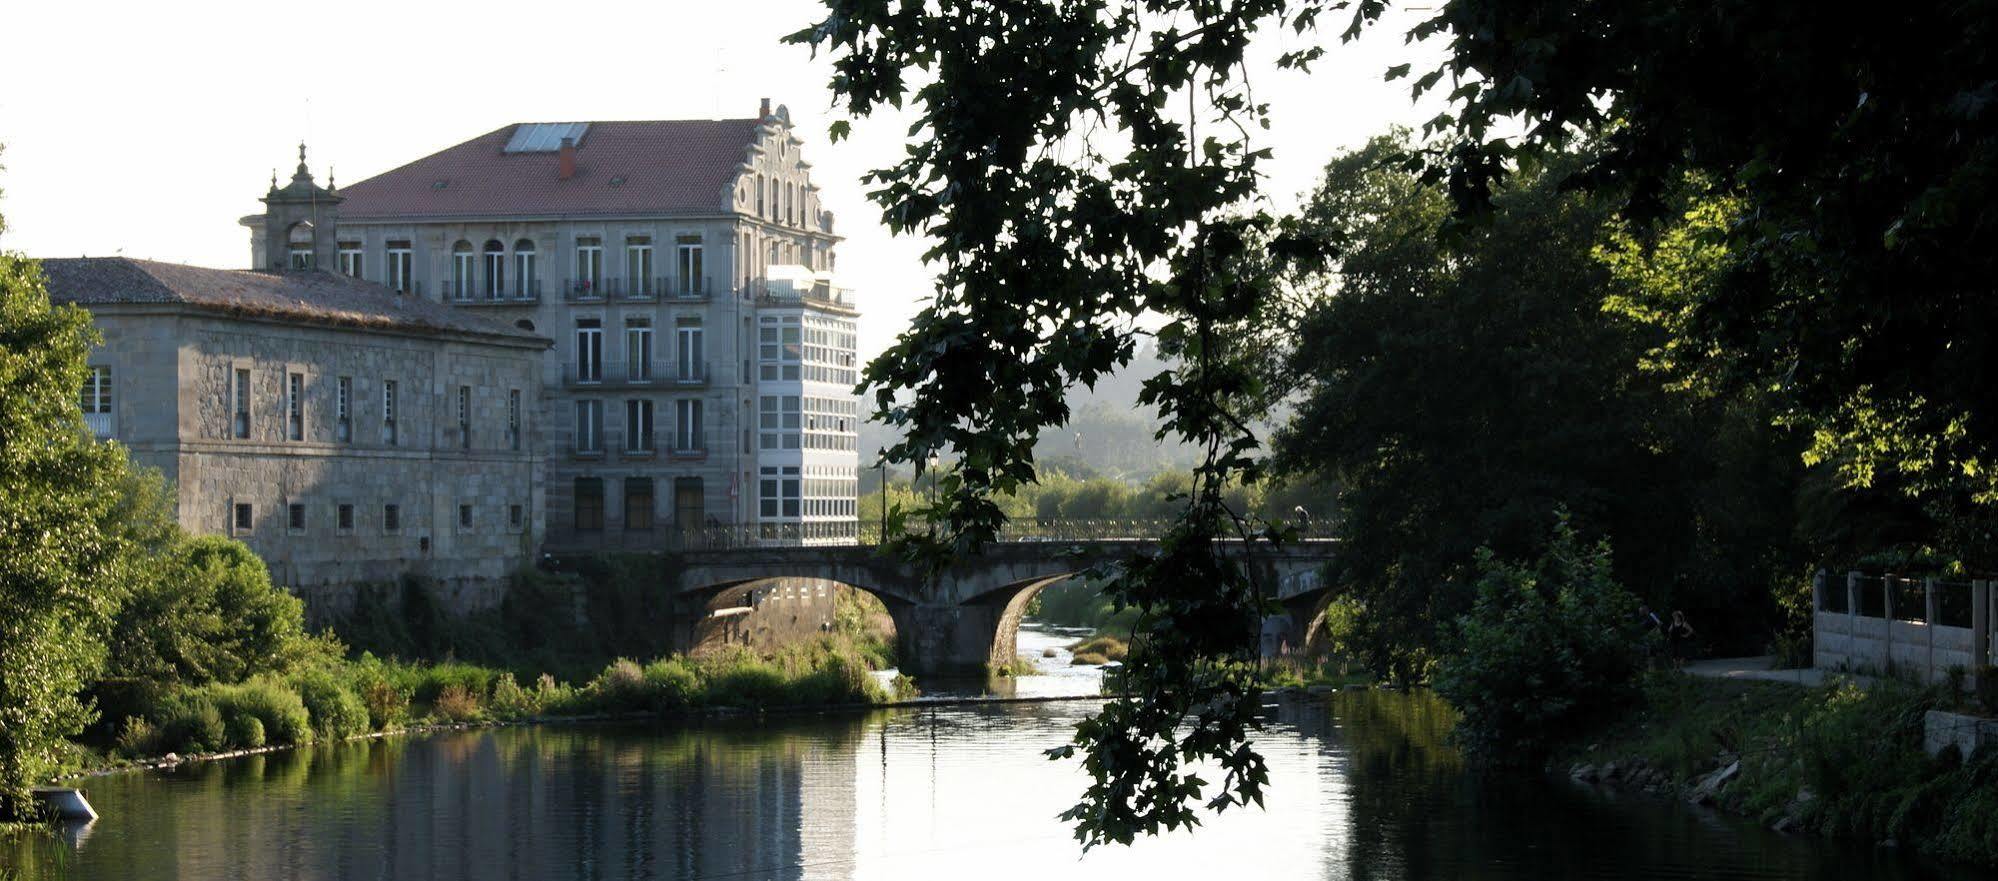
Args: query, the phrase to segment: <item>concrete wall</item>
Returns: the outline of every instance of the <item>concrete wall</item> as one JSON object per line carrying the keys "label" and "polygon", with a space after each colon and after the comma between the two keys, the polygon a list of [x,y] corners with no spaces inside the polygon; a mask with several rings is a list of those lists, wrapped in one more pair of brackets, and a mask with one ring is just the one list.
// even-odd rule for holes
{"label": "concrete wall", "polygon": [[[1948,681],[1952,670],[1967,673],[1991,664],[1998,655],[1990,630],[1995,592],[1984,581],[1970,584],[1926,584],[1919,609],[1894,609],[1891,598],[1877,610],[1859,599],[1862,589],[1880,590],[1876,579],[1819,575],[1814,584],[1814,622],[1813,665],[1818,668],[1895,676],[1925,682]],[[1969,591],[1972,612],[1968,627],[1941,623],[1938,613],[1944,590]]]}

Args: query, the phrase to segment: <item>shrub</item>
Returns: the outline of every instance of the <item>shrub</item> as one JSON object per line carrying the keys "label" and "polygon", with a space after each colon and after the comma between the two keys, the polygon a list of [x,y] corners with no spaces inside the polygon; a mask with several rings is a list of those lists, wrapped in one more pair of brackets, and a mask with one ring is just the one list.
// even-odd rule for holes
{"label": "shrub", "polygon": [[515,719],[529,717],[538,712],[539,704],[534,695],[521,687],[511,673],[504,673],[495,680],[487,704],[498,718]]}
{"label": "shrub", "polygon": [[1559,516],[1552,539],[1537,562],[1521,565],[1503,562],[1486,548],[1477,553],[1478,593],[1472,612],[1457,621],[1458,650],[1444,659],[1435,678],[1435,690],[1459,711],[1458,738],[1468,753],[1490,762],[1521,763],[1538,759],[1561,733],[1626,702],[1635,695],[1644,634],[1635,617],[1635,600],[1612,580],[1608,544],[1583,547],[1564,513]]}
{"label": "shrub", "polygon": [[415,670],[418,678],[415,686],[411,691],[415,700],[435,702],[444,691],[454,687],[476,699],[489,691],[495,671],[489,668],[459,662],[447,662]]}
{"label": "shrub", "polygon": [[400,725],[406,720],[409,703],[409,696],[377,669],[363,669],[355,677],[356,692],[366,712],[370,728],[374,730],[386,730]]}
{"label": "shrub", "polygon": [[483,712],[477,694],[462,686],[456,684],[445,686],[437,695],[433,702],[433,709],[440,718],[452,722],[464,722],[475,721],[483,717]]}
{"label": "shrub", "polygon": [[646,666],[643,672],[644,678],[653,695],[653,707],[661,712],[684,709],[698,704],[704,696],[700,678],[692,664],[682,657],[674,657],[654,662]]}
{"label": "shrub", "polygon": [[292,684],[308,713],[314,734],[323,739],[338,740],[366,733],[370,730],[370,716],[367,708],[359,696],[345,688],[330,675],[322,671],[310,671],[293,677]]}
{"label": "shrub", "polygon": [[226,717],[249,716],[258,719],[266,744],[309,744],[314,738],[310,713],[298,694],[277,680],[261,677],[235,686],[211,685],[202,692],[221,709]]}
{"label": "shrub", "polygon": [[1077,655],[1087,654],[1103,659],[1090,662],[1100,664],[1109,661],[1124,661],[1128,655],[1128,646],[1121,640],[1108,634],[1100,634],[1075,646],[1073,650]]}
{"label": "shrub", "polygon": [[1071,665],[1089,665],[1100,666],[1109,663],[1109,659],[1103,655],[1096,652],[1085,652],[1079,651],[1072,654]]}
{"label": "shrub", "polygon": [[202,753],[219,751],[227,744],[227,732],[222,714],[210,698],[198,692],[184,692],[167,697],[157,708],[153,722],[159,733],[158,747],[165,751],[179,753]]}
{"label": "shrub", "polygon": [[262,723],[255,715],[239,714],[225,717],[225,726],[226,738],[230,746],[237,749],[255,749],[265,745],[265,732]]}
{"label": "shrub", "polygon": [[127,716],[114,744],[117,752],[128,757],[145,757],[159,754],[161,737],[157,729],[142,716]]}
{"label": "shrub", "polygon": [[112,675],[191,684],[240,681],[256,672],[283,671],[329,647],[306,636],[301,601],[271,584],[266,565],[243,543],[223,536],[182,536],[138,578],[108,633]]}

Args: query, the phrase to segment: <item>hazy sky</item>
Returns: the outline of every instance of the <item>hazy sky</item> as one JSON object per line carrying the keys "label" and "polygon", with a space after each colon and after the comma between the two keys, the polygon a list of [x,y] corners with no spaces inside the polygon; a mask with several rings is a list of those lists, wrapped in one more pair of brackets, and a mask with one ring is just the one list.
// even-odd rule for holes
{"label": "hazy sky", "polygon": [[[931,289],[919,242],[888,237],[857,183],[861,173],[899,157],[906,119],[861,121],[851,141],[826,145],[828,65],[778,39],[817,19],[812,0],[481,3],[357,0],[338,3],[0,0],[0,32],[9,36],[0,60],[0,210],[9,224],[0,247],[42,257],[115,254],[222,267],[248,266],[248,232],[236,221],[256,212],[274,166],[288,178],[300,139],[309,141],[312,171],[348,184],[515,121],[752,117],[762,96],[790,107],[827,206],[839,216],[841,281],[862,297],[861,349],[869,356],[886,345]],[[1355,46],[1339,47],[1307,77],[1263,64],[1252,71],[1257,98],[1272,103],[1277,118],[1262,143],[1275,151],[1266,190],[1280,209],[1311,187],[1325,159],[1396,122],[1410,125],[1434,113],[1410,107],[1405,82],[1383,83],[1381,73],[1415,51],[1401,44],[1406,18]],[[1262,49],[1270,56],[1300,38],[1274,32]]]}

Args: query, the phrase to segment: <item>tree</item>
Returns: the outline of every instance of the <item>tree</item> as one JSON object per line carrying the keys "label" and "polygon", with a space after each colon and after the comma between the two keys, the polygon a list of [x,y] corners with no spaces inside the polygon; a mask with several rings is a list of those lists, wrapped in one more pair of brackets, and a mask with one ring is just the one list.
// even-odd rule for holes
{"label": "tree", "polygon": [[1299,318],[1301,329],[1281,382],[1299,398],[1294,418],[1276,437],[1280,470],[1333,475],[1340,488],[1342,550],[1330,573],[1334,590],[1365,606],[1354,636],[1367,663],[1381,676],[1419,681],[1448,646],[1450,623],[1470,609],[1479,575],[1474,552],[1487,547],[1504,559],[1526,559],[1543,543],[1552,510],[1564,509],[1620,546],[1617,577],[1653,603],[1688,608],[1720,636],[1759,650],[1775,615],[1769,583],[1798,567],[1789,529],[1799,473],[1798,443],[1772,428],[1752,397],[1703,395],[1640,369],[1640,360],[1663,344],[1663,330],[1602,309],[1605,299],[1632,284],[1598,254],[1614,216],[1605,201],[1558,186],[1576,155],[1518,173],[1494,197],[1492,223],[1447,232],[1451,208],[1445,188],[1425,181],[1405,132],[1381,137],[1328,163],[1323,184],[1304,211],[1304,228],[1340,252],[1333,272],[1300,280],[1324,291]]}
{"label": "tree", "polygon": [[[939,540],[906,542],[908,555],[937,565],[991,540],[1005,517],[996,500],[1035,480],[1033,446],[1040,433],[1067,420],[1066,387],[1093,382],[1131,359],[1141,312],[1165,316],[1155,341],[1173,366],[1146,381],[1139,404],[1158,408],[1166,435],[1196,444],[1201,456],[1181,517],[1153,556],[1128,559],[1105,587],[1120,602],[1140,610],[1124,680],[1131,697],[1112,701],[1075,733],[1093,783],[1068,816],[1087,846],[1196,823],[1195,800],[1219,809],[1258,800],[1268,770],[1246,739],[1257,723],[1253,627],[1267,594],[1217,542],[1225,536],[1282,536],[1227,504],[1225,488],[1260,473],[1250,424],[1261,391],[1256,373],[1231,352],[1232,332],[1250,323],[1270,299],[1273,278],[1263,269],[1298,243],[1272,217],[1240,210],[1255,190],[1259,160],[1246,135],[1267,116],[1233,79],[1251,37],[1289,4],[1280,0],[1238,2],[888,4],[874,0],[827,0],[826,19],[789,39],[833,53],[835,100],[856,118],[910,100],[918,113],[905,161],[867,175],[891,231],[928,236],[939,277],[935,298],[863,376],[876,395],[878,420],[904,433],[887,458],[920,466],[945,450],[957,457],[925,519],[942,527]],[[1190,766],[1214,761],[1224,776],[1215,789]],[[837,141],[851,123],[841,120],[830,131]]]}
{"label": "tree", "polygon": [[117,602],[112,582],[127,541],[113,524],[126,499],[121,491],[128,471],[124,452],[114,444],[97,443],[87,433],[77,401],[85,377],[87,352],[97,339],[86,312],[76,307],[52,308],[36,262],[0,253],[0,814],[27,810],[27,790],[58,768],[66,739],[87,724],[93,712],[76,694],[104,660],[98,636]]}
{"label": "tree", "polygon": [[[1449,79],[1456,111],[1434,123],[1453,142],[1440,169],[1463,207],[1480,210],[1518,155],[1562,149],[1577,133],[1600,133],[1603,148],[1573,181],[1619,199],[1637,221],[1672,220],[1673,195],[1690,173],[1736,206],[1719,229],[1728,246],[1716,283],[1691,292],[1679,329],[1723,382],[1780,389],[1781,416],[1812,433],[1814,460],[1833,463],[1853,485],[1886,481],[1957,511],[1998,501],[1998,338],[1990,320],[1998,255],[1998,113],[1993,83],[1998,81],[1998,2],[1919,0],[1861,14],[1828,15],[1816,4],[1762,0],[1640,1],[1578,5],[1558,1],[1451,0],[1414,32],[1448,39],[1449,60],[1417,81],[1418,92]],[[1966,548],[1985,569],[1998,562],[1988,538]]]}

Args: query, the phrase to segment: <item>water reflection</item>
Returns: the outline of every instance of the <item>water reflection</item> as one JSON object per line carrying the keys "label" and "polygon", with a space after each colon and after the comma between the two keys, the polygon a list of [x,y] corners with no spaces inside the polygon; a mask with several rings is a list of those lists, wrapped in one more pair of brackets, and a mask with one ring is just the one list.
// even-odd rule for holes
{"label": "water reflection", "polygon": [[1198,830],[1082,854],[1056,817],[1083,785],[1075,766],[1042,760],[1038,750],[1063,742],[1087,705],[1051,704],[963,707],[716,723],[685,730],[598,726],[510,728],[351,744],[210,764],[168,774],[131,774],[88,781],[87,789],[104,816],[76,848],[56,836],[0,843],[0,862],[19,867],[26,878],[565,879],[1010,879],[1081,871],[1155,878],[1508,879],[1579,877],[1906,879],[1945,876],[1888,854],[1775,835],[1734,821],[1642,799],[1620,798],[1541,779],[1491,780],[1467,774],[1447,742],[1448,710],[1426,695],[1360,693],[1275,708],[1262,745],[1274,769],[1267,809],[1229,812]]}

